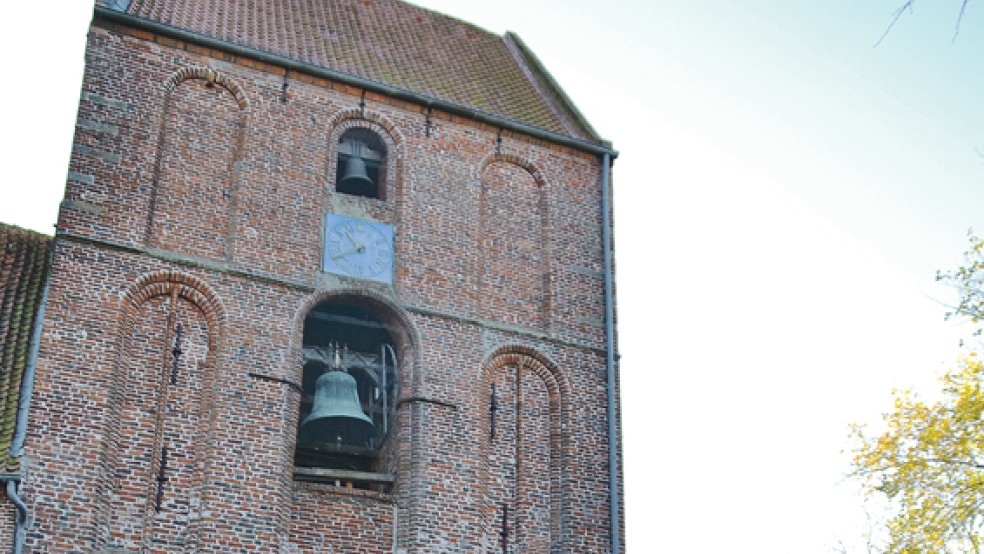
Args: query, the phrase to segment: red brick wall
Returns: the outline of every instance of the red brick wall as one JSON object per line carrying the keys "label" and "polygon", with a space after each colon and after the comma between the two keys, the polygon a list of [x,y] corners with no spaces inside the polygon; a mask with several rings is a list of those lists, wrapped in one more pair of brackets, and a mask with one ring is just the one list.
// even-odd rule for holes
{"label": "red brick wall", "polygon": [[482,317],[540,330],[545,327],[547,278],[550,270],[545,252],[546,216],[542,199],[544,194],[541,185],[527,169],[510,160],[496,159],[482,171],[481,216],[481,266],[483,307]]}
{"label": "red brick wall", "polygon": [[[29,469],[23,491],[33,514],[28,547],[34,551],[87,551],[232,552],[390,552],[395,542],[402,553],[500,552],[501,504],[507,503],[509,552],[606,552],[608,547],[608,493],[599,158],[506,132],[497,147],[498,129],[435,111],[428,135],[421,107],[367,93],[365,111],[359,110],[360,91],[291,71],[284,97],[282,69],[103,23],[92,28],[71,167],[60,222],[28,441]],[[306,312],[320,300],[339,294],[360,296],[382,308],[400,339],[401,397],[387,451],[397,478],[392,492],[370,493],[292,481],[292,464],[299,398],[291,384],[301,381],[301,330]],[[326,211],[383,222],[395,226],[395,273],[392,287],[321,273],[322,225]],[[379,133],[389,152],[384,200],[350,197],[333,192],[337,138],[354,125]],[[161,448],[170,452],[162,511],[154,510]],[[169,383],[176,322],[185,332],[177,384]],[[490,440],[490,384],[498,390],[497,439]]]}
{"label": "red brick wall", "polygon": [[496,359],[490,374],[490,385],[495,384],[495,436],[491,431],[492,418],[486,450],[488,457],[486,536],[491,544],[501,544],[504,519],[507,532],[507,546],[512,542],[517,552],[548,552],[562,550],[563,488],[561,461],[565,456],[562,448],[565,441],[562,433],[561,390],[553,375],[537,359],[526,356],[506,355]]}
{"label": "red brick wall", "polygon": [[334,487],[317,484],[297,484],[292,499],[289,543],[296,553],[303,554],[317,554],[325,552],[342,552],[354,554],[374,554],[392,551],[395,537],[395,504],[383,495],[353,491],[337,491]]}
{"label": "red brick wall", "polygon": [[12,503],[7,498],[4,490],[4,498],[0,503],[0,520],[7,524],[0,526],[0,551],[11,551],[13,546],[15,509]]}
{"label": "red brick wall", "polygon": [[233,164],[241,138],[243,113],[232,94],[212,81],[199,79],[186,79],[167,92],[163,114],[164,123],[160,139],[148,242],[155,247],[196,256],[223,258],[229,229],[233,179]]}
{"label": "red brick wall", "polygon": [[[111,546],[165,552],[178,550],[194,542],[189,535],[188,522],[203,507],[201,469],[207,465],[207,442],[212,404],[211,386],[214,372],[208,358],[209,325],[196,306],[181,296],[178,287],[160,287],[155,296],[145,299],[136,307],[129,336],[124,337],[120,367],[116,373],[113,403],[114,422],[107,434],[115,439],[104,451],[104,458],[115,470],[109,488],[108,516],[109,542]],[[161,487],[159,512],[156,477],[168,479]],[[176,362],[171,352],[176,345],[180,350]],[[179,343],[177,333],[179,324],[182,332]]]}

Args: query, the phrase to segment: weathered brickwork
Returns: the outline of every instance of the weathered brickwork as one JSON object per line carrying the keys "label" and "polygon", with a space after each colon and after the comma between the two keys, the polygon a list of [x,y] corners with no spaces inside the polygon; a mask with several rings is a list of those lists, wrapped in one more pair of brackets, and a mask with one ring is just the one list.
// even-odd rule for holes
{"label": "weathered brickwork", "polygon": [[234,161],[237,157],[237,146],[243,141],[244,111],[222,82],[216,83],[215,72],[205,72],[205,79],[184,73],[171,80],[178,81],[177,86],[166,88],[162,128],[157,156],[147,242],[155,247],[204,257],[225,258],[232,210]]}
{"label": "weathered brickwork", "polygon": [[[546,280],[550,273],[546,249],[547,241],[544,235],[547,228],[542,186],[526,168],[509,159],[494,159],[482,170],[481,216],[481,297],[483,301],[483,318],[498,319],[506,323],[543,330],[548,311],[546,290],[549,284]],[[524,279],[514,279],[521,274]]]}
{"label": "weathered brickwork", "polygon": [[[255,60],[96,20],[91,30],[75,142],[59,224],[30,422],[23,492],[32,514],[26,547],[32,552],[500,553],[505,539],[508,553],[604,553],[610,549],[600,157]],[[389,330],[399,361],[399,391],[392,428],[376,469],[394,476],[393,487],[362,491],[340,483],[295,481],[294,473],[305,317],[318,304],[339,299],[359,303]],[[395,231],[393,284],[364,281],[321,271],[326,212],[392,225]],[[350,196],[335,192],[339,139],[352,128],[371,129],[386,146],[380,198]]]}
{"label": "weathered brickwork", "polygon": [[[10,501],[5,499],[5,500],[0,506],[0,518],[6,522],[13,522],[16,515],[16,513],[14,506]],[[0,530],[0,549],[11,551],[13,546],[13,534],[8,524],[7,528]]]}
{"label": "weathered brickwork", "polygon": [[560,465],[563,458],[562,400],[565,396],[555,374],[533,357],[524,354],[509,353],[497,355],[485,377],[494,388],[494,415],[490,410],[489,421],[490,434],[484,449],[488,457],[487,475],[485,480],[488,509],[496,513],[487,514],[487,536],[492,544],[504,521],[507,528],[515,529],[516,550],[520,552],[550,552],[559,550],[562,540],[564,473]]}

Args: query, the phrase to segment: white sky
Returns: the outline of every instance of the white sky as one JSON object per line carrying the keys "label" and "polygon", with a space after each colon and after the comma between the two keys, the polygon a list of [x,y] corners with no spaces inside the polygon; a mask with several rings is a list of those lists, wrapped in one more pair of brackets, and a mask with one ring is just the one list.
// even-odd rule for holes
{"label": "white sky", "polygon": [[[933,274],[959,263],[968,227],[984,228],[984,113],[979,104],[984,95],[984,3],[971,0],[957,43],[950,42],[961,0],[920,1],[878,48],[872,48],[901,0],[794,2],[786,0],[627,1],[434,0],[417,2],[499,33],[514,29],[533,49],[598,130],[622,152],[614,171],[627,486],[628,552],[734,552],[820,554],[842,540],[856,553],[864,516],[851,485],[842,483],[848,422],[877,422],[895,386],[933,387],[933,378],[955,358],[962,328],[942,321],[944,292],[934,287]],[[2,102],[0,221],[51,232],[67,169],[90,8],[85,0],[62,0],[46,3],[17,2],[7,6],[7,27],[0,37],[5,73]]]}

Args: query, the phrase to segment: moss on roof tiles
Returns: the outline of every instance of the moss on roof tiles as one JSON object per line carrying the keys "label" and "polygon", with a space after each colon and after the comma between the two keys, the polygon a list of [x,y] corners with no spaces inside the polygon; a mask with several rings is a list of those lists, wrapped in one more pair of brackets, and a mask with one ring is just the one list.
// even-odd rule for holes
{"label": "moss on roof tiles", "polygon": [[35,327],[48,268],[47,262],[51,244],[51,237],[0,223],[0,471],[9,472],[18,470],[18,461],[10,457],[9,450],[14,434],[22,381],[28,361],[32,334]]}
{"label": "moss on roof tiles", "polygon": [[552,90],[554,83],[540,74],[540,67],[529,67],[522,56],[514,57],[506,39],[465,22],[397,0],[133,0],[129,10],[131,14],[243,46],[254,48],[418,93],[564,135],[590,140],[599,139],[566,99]]}

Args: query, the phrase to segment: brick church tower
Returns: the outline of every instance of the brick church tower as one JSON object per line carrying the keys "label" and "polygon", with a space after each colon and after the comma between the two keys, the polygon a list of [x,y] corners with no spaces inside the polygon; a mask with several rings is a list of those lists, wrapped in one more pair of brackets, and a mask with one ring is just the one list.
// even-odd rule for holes
{"label": "brick church tower", "polygon": [[615,153],[591,128],[523,42],[396,0],[99,0],[88,37],[86,66],[67,185],[51,252],[38,346],[26,359],[17,403],[26,415],[3,421],[23,431],[23,445],[11,451],[4,512],[14,522],[0,527],[0,547],[18,552],[537,553],[622,552],[621,458],[614,345],[609,168]]}

